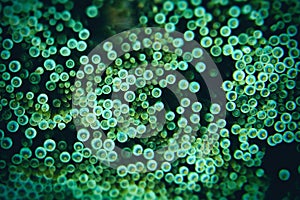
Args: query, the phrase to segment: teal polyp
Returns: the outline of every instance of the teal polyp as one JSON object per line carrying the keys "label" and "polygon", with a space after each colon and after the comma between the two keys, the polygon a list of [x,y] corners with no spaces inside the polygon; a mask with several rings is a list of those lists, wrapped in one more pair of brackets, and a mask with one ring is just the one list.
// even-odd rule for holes
{"label": "teal polyp", "polygon": [[289,50],[288,55],[293,58],[298,58],[300,53],[299,54],[299,49],[295,48],[289,48]]}
{"label": "teal polyp", "polygon": [[75,151],[77,152],[73,152],[72,155],[72,160],[77,163],[80,163],[83,159],[83,155],[79,152]]}
{"label": "teal polyp", "polygon": [[50,71],[55,69],[56,65],[55,61],[52,59],[47,59],[46,61],[45,59],[44,66],[46,69],[46,70]]}
{"label": "teal polyp", "polygon": [[237,98],[237,93],[234,91],[230,91],[226,93],[226,96],[227,100],[231,101],[235,101]]}
{"label": "teal polyp", "polygon": [[243,56],[243,52],[241,50],[237,49],[235,50],[234,50],[232,54],[232,58],[235,60],[240,60]]}
{"label": "teal polyp", "polygon": [[280,144],[283,140],[282,135],[279,133],[275,133],[272,137],[272,142],[273,140],[274,144]]}
{"label": "teal polyp", "polygon": [[12,163],[16,165],[18,165],[22,163],[22,156],[19,154],[14,154],[11,159]]}
{"label": "teal polyp", "polygon": [[240,15],[241,11],[241,9],[237,6],[233,6],[229,9],[228,14],[232,17],[238,17]]}
{"label": "teal polyp", "polygon": [[147,24],[148,20],[147,16],[142,16],[139,18],[139,22],[142,24]]}
{"label": "teal polyp", "polygon": [[0,146],[1,148],[6,150],[9,149],[13,146],[13,140],[9,137],[3,137],[0,142]]}
{"label": "teal polyp", "polygon": [[163,13],[159,13],[155,15],[154,19],[157,24],[163,24],[165,22],[166,18],[166,17]]}
{"label": "teal polyp", "polygon": [[[69,56],[70,56],[71,52],[71,51],[67,46],[66,48],[65,46],[61,48],[59,52],[60,52],[61,55],[66,57]],[[80,44],[82,43],[79,43],[84,41],[80,41],[78,44],[77,48],[80,48],[81,51],[81,47]]]}
{"label": "teal polyp", "polygon": [[269,44],[273,46],[277,46],[279,43],[279,37],[275,35],[274,35],[270,37],[268,41],[269,41]]}
{"label": "teal polyp", "polygon": [[171,32],[175,31],[175,27],[176,28],[174,24],[172,23],[166,23],[165,25],[165,29],[167,32]]}
{"label": "teal polyp", "polygon": [[233,35],[228,38],[228,43],[232,45],[233,46],[237,45],[239,42],[239,38],[237,36]]}
{"label": "teal polyp", "polygon": [[268,132],[264,129],[260,129],[259,131],[258,129],[257,136],[260,140],[265,140],[268,136]]}
{"label": "teal polyp", "polygon": [[206,36],[202,38],[200,42],[201,46],[205,48],[206,48],[210,47],[213,43],[213,41],[211,37],[207,36]]}
{"label": "teal polyp", "polygon": [[19,128],[19,124],[15,121],[9,121],[7,124],[7,129],[8,131],[13,133],[17,132]]}
{"label": "teal polyp", "polygon": [[[293,68],[289,68],[286,74],[289,79],[295,79],[297,77],[298,73],[298,69]],[[291,81],[296,82],[293,80],[288,80],[285,78],[283,79],[283,83],[284,82],[288,83],[286,82]],[[281,75],[281,77],[285,77],[287,77],[285,75]]]}
{"label": "teal polyp", "polygon": [[25,134],[26,138],[31,139],[35,138],[37,134],[37,132],[34,128],[30,127],[25,130]]}
{"label": "teal polyp", "polygon": [[12,40],[8,38],[7,38],[3,40],[2,43],[2,47],[7,50],[8,50],[12,49],[14,44]]}
{"label": "teal polyp", "polygon": [[260,56],[260,61],[263,63],[268,63],[270,59],[269,55],[265,54],[264,54]]}
{"label": "teal polyp", "polygon": [[[187,24],[187,28],[190,30],[195,30],[197,27],[198,26],[196,21],[192,20],[190,20]],[[199,21],[198,22],[199,24]]]}
{"label": "teal polyp", "polygon": [[296,35],[297,35],[298,31],[298,29],[295,25],[291,25],[287,28],[287,32],[290,37],[292,37]]}
{"label": "teal polyp", "polygon": [[189,30],[185,32],[184,35],[184,39],[187,41],[192,41],[193,40],[195,36],[193,31]]}
{"label": "teal polyp", "polygon": [[232,82],[228,80],[227,80],[223,82],[222,85],[223,90],[227,92],[227,91],[231,91],[232,90],[234,86],[233,82]]}
{"label": "teal polyp", "polygon": [[239,20],[236,18],[230,18],[227,23],[228,27],[232,29],[236,29],[239,25]]}
{"label": "teal polyp", "polygon": [[261,30],[257,30],[253,32],[253,36],[257,39],[259,39],[263,37],[263,32]]}
{"label": "teal polyp", "polygon": [[90,34],[89,30],[87,29],[82,29],[79,33],[79,37],[81,40],[85,40],[89,38]]}
{"label": "teal polyp", "polygon": [[14,73],[15,73],[21,70],[21,63],[19,61],[15,60],[14,60],[10,62],[8,66],[9,70]]}
{"label": "teal polyp", "polygon": [[236,81],[243,81],[245,77],[245,75],[244,71],[240,70],[236,70],[233,74],[233,79]]}
{"label": "teal polyp", "polygon": [[23,158],[27,159],[31,157],[32,156],[32,152],[30,148],[26,147],[24,147],[20,150],[20,154]]}
{"label": "teal polyp", "polygon": [[243,33],[238,36],[238,40],[239,44],[243,45],[247,43],[248,39],[248,35],[244,33]]}
{"label": "teal polyp", "polygon": [[249,85],[251,85],[255,83],[256,79],[257,78],[253,75],[251,74],[247,76],[246,79],[246,83]]}
{"label": "teal polyp", "polygon": [[189,86],[189,90],[193,93],[197,93],[200,89],[200,84],[197,82],[191,82]]}
{"label": "teal polyp", "polygon": [[61,153],[59,159],[60,157],[60,161],[64,163],[68,163],[70,161],[71,157],[69,153],[65,151]]}
{"label": "teal polyp", "polygon": [[221,55],[222,54],[222,50],[220,46],[216,46],[216,45],[212,47],[210,51],[213,56],[217,57]]}
{"label": "teal polyp", "polygon": [[41,147],[37,147],[35,151],[35,155],[38,159],[42,159],[46,157],[47,153],[45,148]]}
{"label": "teal polyp", "polygon": [[76,39],[72,38],[70,39],[69,39],[67,43],[67,47],[70,49],[75,49],[77,47],[78,43]]}
{"label": "teal polyp", "polygon": [[285,106],[287,110],[291,111],[295,110],[297,106],[295,102],[293,101],[287,101],[285,105]]}
{"label": "teal polyp", "polygon": [[226,26],[223,26],[220,30],[220,34],[225,37],[226,37],[230,36],[231,32],[231,31],[230,27]]}
{"label": "teal polyp", "polygon": [[163,5],[163,9],[169,12],[173,10],[174,8],[174,3],[171,1],[165,1]]}
{"label": "teal polyp", "polygon": [[50,91],[54,91],[56,88],[56,83],[51,81],[47,81],[45,85],[47,90]]}
{"label": "teal polyp", "polygon": [[245,94],[249,95],[250,96],[255,94],[256,90],[254,86],[247,85],[244,89]]}
{"label": "teal polyp", "polygon": [[291,114],[287,113],[283,113],[280,118],[280,119],[283,123],[287,123],[291,122],[292,118]]}
{"label": "teal polyp", "polygon": [[295,134],[295,140],[296,142],[300,142],[300,131],[297,131]]}
{"label": "teal polyp", "polygon": [[22,79],[19,77],[16,76],[12,78],[11,81],[11,85],[15,88],[19,88],[22,84]]}
{"label": "teal polyp", "polygon": [[39,48],[38,48],[34,46],[33,46],[29,48],[29,54],[30,56],[35,58],[39,56],[40,54],[40,52]]}
{"label": "teal polyp", "polygon": [[216,39],[215,37],[214,44],[218,46],[219,46],[223,44],[223,39],[221,37],[217,37]]}
{"label": "teal polyp", "polygon": [[18,117],[23,116],[25,114],[25,110],[24,107],[20,106],[16,108],[15,107],[14,114]]}
{"label": "teal polyp", "polygon": [[98,16],[98,8],[94,5],[89,6],[86,10],[86,15],[90,18],[94,18]]}
{"label": "teal polyp", "polygon": [[289,42],[290,39],[288,34],[284,33],[283,33],[279,35],[279,40],[280,44],[285,45]]}
{"label": "teal polyp", "polygon": [[[87,46],[87,43],[84,41],[79,41],[77,44],[77,45],[76,49],[81,52],[85,50],[86,50]],[[68,49],[64,49],[66,50],[66,54],[69,54],[72,52],[67,48]],[[66,56],[68,55],[64,55]]]}
{"label": "teal polyp", "polygon": [[37,84],[41,81],[41,77],[38,73],[34,72],[29,75],[29,80],[32,84],[36,85]]}
{"label": "teal polyp", "polygon": [[272,49],[272,55],[276,58],[281,58],[284,54],[284,50],[280,47],[274,47],[276,48]]}
{"label": "teal polyp", "polygon": [[0,55],[2,59],[7,60],[10,58],[11,54],[9,50],[3,49],[5,50],[1,51],[1,55]]}
{"label": "teal polyp", "polygon": [[280,170],[278,175],[280,180],[285,181],[287,181],[290,177],[290,172],[286,169],[282,169]]}
{"label": "teal polyp", "polygon": [[[231,55],[234,50],[233,46],[229,44],[225,44],[223,47],[223,49],[222,53],[226,56],[227,56]],[[236,66],[239,65],[238,62],[238,60],[235,64]]]}
{"label": "teal polyp", "polygon": [[51,152],[55,150],[56,146],[56,142],[52,139],[48,139],[44,141],[44,145],[43,145],[46,150],[47,151]]}
{"label": "teal polyp", "polygon": [[286,131],[283,135],[283,141],[286,143],[292,143],[294,141],[295,137],[294,133],[291,131]]}

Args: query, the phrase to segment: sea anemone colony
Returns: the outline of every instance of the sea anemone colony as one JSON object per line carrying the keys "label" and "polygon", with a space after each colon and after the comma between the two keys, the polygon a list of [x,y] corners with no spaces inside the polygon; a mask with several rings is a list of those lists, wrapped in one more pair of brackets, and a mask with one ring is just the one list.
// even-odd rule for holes
{"label": "sea anemone colony", "polygon": [[136,1],[114,0],[69,1],[65,0],[1,0],[0,5],[0,199],[150,199],[180,200],[213,199],[300,199],[300,82],[298,74],[300,69],[299,48],[300,2],[296,0],[253,1],[233,0],[142,0]]}

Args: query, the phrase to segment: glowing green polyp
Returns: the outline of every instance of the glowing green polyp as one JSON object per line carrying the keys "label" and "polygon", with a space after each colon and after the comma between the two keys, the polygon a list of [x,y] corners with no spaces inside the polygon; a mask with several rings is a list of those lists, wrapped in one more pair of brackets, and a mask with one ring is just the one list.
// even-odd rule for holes
{"label": "glowing green polyp", "polygon": [[194,38],[194,33],[191,31],[189,30],[185,32],[184,35],[184,39],[187,41],[192,41]]}
{"label": "glowing green polyp", "polygon": [[13,77],[11,80],[11,85],[15,88],[17,88],[21,86],[22,84],[22,79],[19,77]]}
{"label": "glowing green polyp", "polygon": [[230,27],[226,26],[223,26],[220,30],[221,35],[225,37],[227,37],[231,34],[231,30]]}
{"label": "glowing green polyp", "polygon": [[13,145],[13,140],[9,137],[3,137],[0,142],[0,145],[2,149],[6,150],[10,149]]}
{"label": "glowing green polyp", "polygon": [[238,40],[239,44],[243,45],[247,43],[248,37],[248,35],[243,33],[238,36]]}
{"label": "glowing green polyp", "polygon": [[163,24],[164,23],[166,19],[164,14],[163,13],[159,13],[155,15],[154,19],[157,24]]}
{"label": "glowing green polyp", "polygon": [[293,101],[289,101],[287,102],[286,102],[285,106],[287,110],[291,111],[295,110],[296,106],[296,103]]}
{"label": "glowing green polyp", "polygon": [[207,36],[206,36],[202,38],[200,43],[202,47],[203,46],[205,48],[207,48],[211,46],[213,41],[212,41],[211,37]]}
{"label": "glowing green polyp", "polygon": [[47,152],[46,151],[43,147],[37,147],[35,151],[35,155],[38,159],[42,159],[46,157]]}
{"label": "glowing green polyp", "polygon": [[45,150],[50,152],[54,151],[55,147],[56,149],[56,142],[55,141],[51,139],[46,139],[48,140],[45,140],[44,144],[44,148],[47,149]]}
{"label": "glowing green polyp", "polygon": [[89,30],[87,29],[82,29],[79,33],[79,37],[81,40],[85,40],[89,38],[90,34]]}
{"label": "glowing green polyp", "polygon": [[212,46],[211,51],[210,51],[212,55],[216,57],[221,55],[222,51],[222,49],[218,46]]}
{"label": "glowing green polyp", "polygon": [[94,18],[98,16],[98,8],[96,6],[92,5],[93,6],[89,6],[86,10],[86,15],[91,18]]}
{"label": "glowing green polyp", "polygon": [[46,89],[49,91],[54,91],[56,89],[56,85],[55,82],[49,81],[47,81],[45,87],[46,85]]}
{"label": "glowing green polyp", "polygon": [[283,141],[286,143],[290,143],[294,141],[295,137],[294,133],[290,131],[286,131],[283,135]]}
{"label": "glowing green polyp", "polygon": [[252,94],[253,96],[256,90],[254,86],[250,86],[248,85],[244,88],[244,92],[248,95],[251,96]]}
{"label": "glowing green polyp", "polygon": [[14,114],[18,117],[23,116],[25,114],[25,110],[24,107],[20,106],[16,108],[15,107]]}
{"label": "glowing green polyp", "polygon": [[2,59],[7,60],[11,57],[11,54],[9,50],[2,50],[0,55]]}
{"label": "glowing green polyp", "polygon": [[235,60],[240,60],[243,56],[243,52],[242,51],[237,49],[238,50],[234,50],[232,54],[232,58]]}
{"label": "glowing green polyp", "polygon": [[61,162],[66,163],[70,161],[71,157],[69,153],[67,152],[63,152],[59,155],[61,156],[59,157]]}
{"label": "glowing green polyp", "polygon": [[13,133],[18,131],[19,127],[19,124],[15,121],[9,121],[7,124],[7,130]]}
{"label": "glowing green polyp", "polygon": [[232,29],[236,29],[239,25],[239,20],[236,18],[230,18],[227,22],[228,27]]}
{"label": "glowing green polyp", "polygon": [[282,135],[278,133],[275,133],[272,137],[272,141],[276,144],[280,144],[283,140]]}
{"label": "glowing green polyp", "polygon": [[279,172],[278,176],[280,180],[285,181],[287,181],[290,177],[290,172],[286,169],[281,169]]}

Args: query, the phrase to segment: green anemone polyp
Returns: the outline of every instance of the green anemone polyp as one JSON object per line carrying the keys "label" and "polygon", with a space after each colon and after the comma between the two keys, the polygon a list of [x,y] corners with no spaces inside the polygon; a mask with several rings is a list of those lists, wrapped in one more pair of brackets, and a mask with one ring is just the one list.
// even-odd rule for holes
{"label": "green anemone polyp", "polygon": [[278,175],[280,180],[285,181],[286,181],[290,178],[290,174],[289,170],[285,169],[282,169],[280,170]]}

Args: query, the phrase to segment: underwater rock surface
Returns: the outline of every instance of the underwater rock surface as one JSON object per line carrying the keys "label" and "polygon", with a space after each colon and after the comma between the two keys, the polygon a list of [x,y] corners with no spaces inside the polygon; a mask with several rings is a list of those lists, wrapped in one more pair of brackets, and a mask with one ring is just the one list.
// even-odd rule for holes
{"label": "underwater rock surface", "polygon": [[177,199],[221,199],[300,199],[300,111],[299,48],[300,2],[296,0],[255,1],[227,0],[153,0],[149,1],[101,0],[75,1],[59,0],[1,0],[0,7],[0,199]]}

